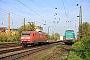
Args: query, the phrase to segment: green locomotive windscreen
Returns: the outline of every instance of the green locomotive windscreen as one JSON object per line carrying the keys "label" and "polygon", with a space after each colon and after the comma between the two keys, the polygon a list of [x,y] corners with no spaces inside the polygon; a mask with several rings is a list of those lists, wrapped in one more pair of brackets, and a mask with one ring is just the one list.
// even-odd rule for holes
{"label": "green locomotive windscreen", "polygon": [[64,36],[66,38],[75,38],[75,34],[73,30],[66,30]]}

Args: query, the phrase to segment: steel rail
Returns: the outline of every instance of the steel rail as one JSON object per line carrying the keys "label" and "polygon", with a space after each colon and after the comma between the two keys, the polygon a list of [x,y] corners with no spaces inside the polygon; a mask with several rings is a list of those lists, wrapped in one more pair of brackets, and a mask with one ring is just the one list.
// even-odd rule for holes
{"label": "steel rail", "polygon": [[43,50],[54,47],[55,46],[61,44],[59,43],[52,43],[54,44],[42,45],[44,46],[39,46],[32,48],[23,50],[12,52],[4,54],[1,54],[0,57],[1,60],[14,60],[22,58],[26,56],[30,56],[29,55],[37,52]]}

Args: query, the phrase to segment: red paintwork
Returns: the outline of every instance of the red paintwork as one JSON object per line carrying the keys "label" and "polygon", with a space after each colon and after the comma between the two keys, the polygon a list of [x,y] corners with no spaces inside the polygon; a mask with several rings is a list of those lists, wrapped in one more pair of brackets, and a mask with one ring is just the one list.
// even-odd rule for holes
{"label": "red paintwork", "polygon": [[[21,36],[21,42],[28,42],[29,44],[33,43],[46,42],[46,34],[43,33],[41,34],[35,31],[21,31],[24,32],[30,32],[30,36],[22,36],[22,33]],[[30,38],[30,39],[29,40],[29,38]]]}

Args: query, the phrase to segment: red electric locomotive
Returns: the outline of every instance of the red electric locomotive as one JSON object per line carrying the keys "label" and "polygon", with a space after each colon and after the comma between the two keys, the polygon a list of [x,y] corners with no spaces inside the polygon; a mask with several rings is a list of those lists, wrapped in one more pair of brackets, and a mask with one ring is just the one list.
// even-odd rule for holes
{"label": "red electric locomotive", "polygon": [[46,41],[46,34],[42,33],[43,32],[30,31],[22,31],[21,36],[21,44],[26,47],[28,45],[32,45],[42,43],[46,43],[47,39]]}

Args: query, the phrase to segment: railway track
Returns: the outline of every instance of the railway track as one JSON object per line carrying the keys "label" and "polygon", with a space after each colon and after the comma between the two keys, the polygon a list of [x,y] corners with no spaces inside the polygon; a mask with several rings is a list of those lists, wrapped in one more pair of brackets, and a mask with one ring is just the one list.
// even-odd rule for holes
{"label": "railway track", "polygon": [[21,46],[21,44],[19,43],[7,43],[3,44],[0,44],[0,49],[4,49],[8,48]]}
{"label": "railway track", "polygon": [[4,44],[0,44],[0,54],[2,54],[10,52],[17,51],[22,49],[22,45],[21,47],[20,43],[8,43]]}
{"label": "railway track", "polygon": [[[43,60],[68,60],[69,53],[71,48],[71,45],[65,45],[65,46],[55,51],[53,54]],[[62,57],[63,57],[63,58],[62,59]]]}
{"label": "railway track", "polygon": [[54,44],[50,44],[39,46],[27,48],[22,49],[18,50],[17,49],[12,52],[10,51],[6,53],[0,55],[0,60],[14,60],[19,59],[26,56],[30,56],[29,55],[39,51],[47,49],[55,46],[61,44],[59,43],[52,43]]}
{"label": "railway track", "polygon": [[25,48],[22,48],[22,46],[19,46],[17,47],[5,48],[0,49],[0,54],[4,54],[10,52],[17,51]]}

